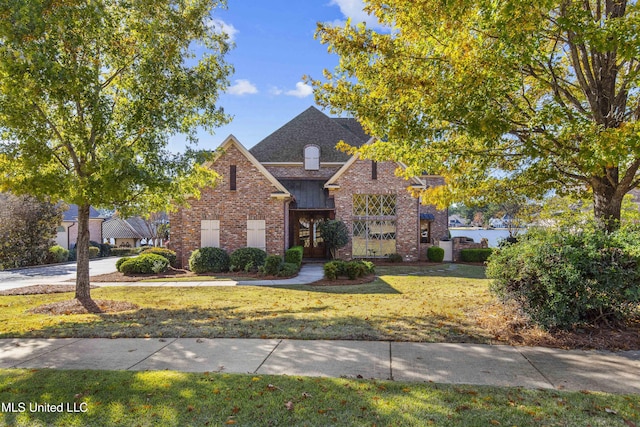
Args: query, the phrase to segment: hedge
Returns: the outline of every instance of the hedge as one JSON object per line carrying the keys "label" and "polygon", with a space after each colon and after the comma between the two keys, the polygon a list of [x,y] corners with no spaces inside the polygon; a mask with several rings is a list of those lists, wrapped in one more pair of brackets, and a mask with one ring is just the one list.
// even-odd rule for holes
{"label": "hedge", "polygon": [[487,261],[490,256],[493,252],[493,249],[489,248],[478,248],[476,249],[463,249],[460,253],[461,261],[466,262],[483,262]]}
{"label": "hedge", "polygon": [[169,262],[171,267],[177,267],[177,259],[176,252],[166,248],[158,247],[150,247],[145,249],[141,252],[142,254],[149,253],[153,253],[165,257]]}
{"label": "hedge", "polygon": [[136,257],[125,259],[125,261],[120,264],[120,272],[127,274],[141,274],[160,273],[166,271],[170,262],[165,257],[155,254],[149,253],[147,254],[142,254]]}
{"label": "hedge", "polygon": [[69,255],[69,251],[61,246],[56,245],[49,248],[49,254],[47,260],[53,263],[62,263],[68,261]]}
{"label": "hedge", "polygon": [[443,262],[445,252],[444,249],[437,246],[430,246],[427,250],[427,257],[429,261],[436,262]]}
{"label": "hedge", "polygon": [[282,257],[278,255],[270,255],[266,258],[263,270],[266,275],[275,276],[280,272],[281,266],[283,264]]}
{"label": "hedge", "polygon": [[255,271],[260,267],[264,265],[267,256],[266,252],[258,248],[241,248],[234,251],[230,256],[230,269],[236,271],[243,271],[247,272],[251,271]]}
{"label": "hedge", "polygon": [[297,264],[298,268],[302,265],[303,253],[304,250],[302,246],[295,246],[288,249],[285,253],[285,262]]}
{"label": "hedge", "polygon": [[197,274],[211,272],[216,273],[228,271],[230,264],[230,259],[228,254],[222,248],[205,247],[193,251],[189,259],[189,266],[190,270]]}

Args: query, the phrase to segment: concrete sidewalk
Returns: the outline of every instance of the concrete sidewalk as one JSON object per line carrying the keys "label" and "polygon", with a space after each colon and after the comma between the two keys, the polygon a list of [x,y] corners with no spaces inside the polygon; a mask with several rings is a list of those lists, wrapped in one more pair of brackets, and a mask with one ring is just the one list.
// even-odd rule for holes
{"label": "concrete sidewalk", "polygon": [[640,394],[640,352],[625,352],[567,351],[547,348],[498,346],[468,344],[350,341],[312,341],[269,339],[245,339],[156,338],[152,339],[0,339],[0,368],[31,368],[129,370],[172,370],[190,372],[213,372],[390,379],[400,381],[408,381],[503,386],[567,390],[583,390],[619,393]]}
{"label": "concrete sidewalk", "polygon": [[[251,280],[241,281],[227,280],[205,281],[176,281],[142,282],[92,282],[92,285],[100,287],[125,286],[128,287],[197,287],[256,286],[280,286],[309,284],[322,279],[324,275],[322,264],[304,264],[296,277],[286,279],[270,280]],[[64,283],[54,283],[69,285],[69,281]]]}

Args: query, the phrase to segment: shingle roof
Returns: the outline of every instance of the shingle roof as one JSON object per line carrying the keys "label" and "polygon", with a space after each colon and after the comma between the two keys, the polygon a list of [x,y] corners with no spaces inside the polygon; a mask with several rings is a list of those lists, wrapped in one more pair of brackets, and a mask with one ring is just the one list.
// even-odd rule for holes
{"label": "shingle roof", "polygon": [[[68,208],[63,214],[63,221],[77,221],[78,215],[78,206],[75,204],[68,204]],[[97,210],[90,206],[90,219],[94,219],[103,218]]]}
{"label": "shingle roof", "polygon": [[133,238],[137,239],[148,238],[153,238],[152,234],[142,219],[138,217],[129,218],[125,220],[118,217],[114,217],[104,222],[102,225],[103,238],[109,239],[110,238]]}
{"label": "shingle roof", "polygon": [[350,145],[359,147],[367,142],[368,138],[357,120],[350,118],[331,118],[314,107],[310,107],[277,130],[249,150],[256,159],[261,162],[304,162],[304,147],[309,144],[314,144],[320,147],[320,162],[346,162],[351,156],[336,150],[335,146],[339,141],[343,141]]}

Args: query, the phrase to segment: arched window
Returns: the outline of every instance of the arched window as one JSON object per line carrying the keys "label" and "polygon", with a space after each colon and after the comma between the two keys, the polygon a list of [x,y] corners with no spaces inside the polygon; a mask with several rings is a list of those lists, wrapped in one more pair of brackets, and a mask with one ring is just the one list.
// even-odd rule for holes
{"label": "arched window", "polygon": [[314,145],[307,145],[304,149],[304,164],[305,170],[319,170],[320,166],[320,150],[318,146]]}

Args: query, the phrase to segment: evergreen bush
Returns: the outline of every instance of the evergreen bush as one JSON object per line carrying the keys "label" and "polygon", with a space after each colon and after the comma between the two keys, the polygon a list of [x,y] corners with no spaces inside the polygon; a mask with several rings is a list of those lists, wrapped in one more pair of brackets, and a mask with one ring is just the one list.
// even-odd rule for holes
{"label": "evergreen bush", "polygon": [[557,229],[531,229],[514,244],[504,246],[490,256],[486,275],[493,280],[491,287],[493,293],[506,300],[516,301],[532,320],[546,329],[569,329],[577,326],[622,321],[637,313],[640,300],[640,230],[636,227],[626,227],[611,233],[600,230],[595,224],[581,224],[577,227]]}
{"label": "evergreen bush", "polygon": [[270,255],[266,258],[263,270],[266,275],[275,276],[280,272],[281,266],[283,263],[281,256],[277,255]]}
{"label": "evergreen bush", "polygon": [[295,246],[288,249],[285,253],[285,262],[298,264],[298,268],[301,266],[303,257],[303,250],[304,250],[302,246]]}
{"label": "evergreen bush", "polygon": [[166,271],[170,262],[162,256],[155,254],[149,253],[147,254],[142,254],[136,257],[130,258],[120,264],[120,272],[127,274],[149,274],[153,273],[157,274]]}
{"label": "evergreen bush", "polygon": [[190,270],[197,274],[210,272],[215,273],[224,272],[229,270],[230,262],[230,257],[222,248],[205,247],[193,251],[189,259],[189,266]]}
{"label": "evergreen bush", "polygon": [[439,247],[440,246],[430,246],[427,250],[427,256],[428,260],[434,262],[439,262],[437,263],[443,262],[445,253],[444,249]]}
{"label": "evergreen bush", "polygon": [[290,277],[295,275],[298,273],[299,269],[298,265],[294,263],[284,262],[281,266],[278,275],[284,277]]}
{"label": "evergreen bush", "polygon": [[141,252],[142,254],[147,253],[152,253],[160,255],[164,257],[168,260],[171,267],[177,267],[177,259],[176,252],[166,248],[158,247],[150,247],[145,249]]}
{"label": "evergreen bush", "polygon": [[49,248],[49,255],[46,259],[52,263],[62,263],[68,261],[69,257],[69,251],[61,246],[56,245]]}
{"label": "evergreen bush", "polygon": [[466,262],[486,262],[493,251],[491,248],[479,248],[475,249],[465,249],[461,250],[460,257],[461,255],[461,261]]}
{"label": "evergreen bush", "polygon": [[255,270],[264,265],[267,256],[266,252],[258,248],[248,248],[241,248],[234,251],[230,256],[230,265],[233,266],[233,270],[238,271],[250,271]]}

